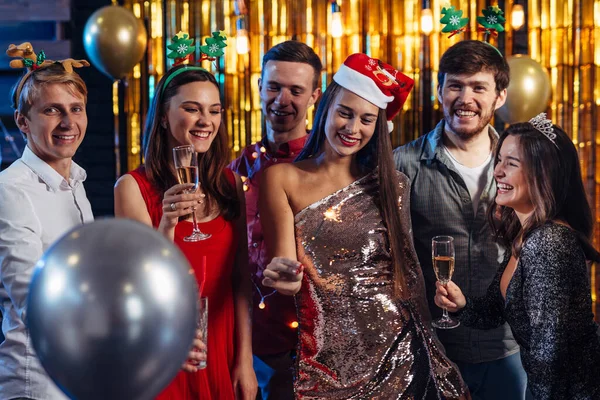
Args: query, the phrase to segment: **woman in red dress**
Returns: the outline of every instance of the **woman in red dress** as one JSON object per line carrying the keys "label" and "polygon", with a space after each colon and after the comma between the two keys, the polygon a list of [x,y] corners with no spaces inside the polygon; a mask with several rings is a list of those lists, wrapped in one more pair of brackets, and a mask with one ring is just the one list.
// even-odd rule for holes
{"label": "woman in red dress", "polygon": [[[237,398],[255,400],[257,385],[252,365],[251,338],[249,308],[249,278],[246,273],[247,256],[244,197],[240,177],[226,168],[228,157],[227,135],[221,120],[223,111],[217,83],[213,75],[199,67],[183,65],[170,70],[160,81],[149,110],[144,135],[145,165],[121,177],[115,186],[115,216],[137,220],[153,227],[175,242],[187,257],[195,272],[202,295],[209,297],[208,330],[206,344],[197,337],[188,360],[176,377],[157,399],[162,400],[213,399],[226,400]],[[185,193],[193,184],[178,184],[173,163],[172,148],[181,145],[193,145],[198,154],[200,185],[195,193]],[[201,231],[211,235],[209,239],[193,242],[183,241],[192,231],[192,206]],[[206,369],[197,369],[197,362],[206,359]],[[199,352],[206,345],[206,354]]]}

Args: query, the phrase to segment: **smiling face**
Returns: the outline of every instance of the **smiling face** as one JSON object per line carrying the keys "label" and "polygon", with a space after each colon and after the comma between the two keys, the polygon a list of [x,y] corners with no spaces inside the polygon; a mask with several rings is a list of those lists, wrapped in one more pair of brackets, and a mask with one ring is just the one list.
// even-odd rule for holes
{"label": "smiling face", "polygon": [[373,136],[375,129],[378,116],[380,109],[375,105],[367,101],[350,91],[341,88],[328,112],[325,124],[326,148],[332,150],[336,154],[341,157],[354,155],[361,149],[366,146],[369,141]]}
{"label": "smiling face", "polygon": [[313,89],[315,73],[314,69],[310,64],[298,62],[278,61],[267,61],[262,72],[262,77],[259,81],[260,96],[262,103],[262,110],[265,118],[269,142],[285,142],[306,135],[306,121],[307,111],[316,101],[321,92],[319,88]]}
{"label": "smiling face", "polygon": [[168,126],[170,147],[192,144],[198,153],[203,153],[207,152],[219,129],[222,118],[222,108],[218,88],[210,81],[196,81],[181,86],[175,95],[169,101],[166,116],[162,122],[163,126]]}
{"label": "smiling face", "polygon": [[508,207],[514,209],[522,224],[528,216],[533,213],[534,208],[530,193],[521,147],[517,137],[509,135],[504,140],[498,154],[497,163],[494,170],[494,174],[497,184],[496,204]]}
{"label": "smiling face", "polygon": [[438,99],[443,107],[444,119],[446,123],[446,130],[463,139],[468,139],[485,131],[487,134],[487,127],[493,117],[495,110],[501,107],[506,99],[506,88],[497,94],[494,76],[491,72],[479,72],[472,75],[462,75],[446,74],[442,88],[438,88]]}
{"label": "smiling face", "polygon": [[68,177],[71,160],[82,141],[85,135],[87,126],[87,118],[84,95],[65,84],[53,83],[42,85],[39,89],[39,94],[33,102],[26,115],[16,111],[15,119],[19,128],[27,137],[27,145],[35,154],[63,176]]}

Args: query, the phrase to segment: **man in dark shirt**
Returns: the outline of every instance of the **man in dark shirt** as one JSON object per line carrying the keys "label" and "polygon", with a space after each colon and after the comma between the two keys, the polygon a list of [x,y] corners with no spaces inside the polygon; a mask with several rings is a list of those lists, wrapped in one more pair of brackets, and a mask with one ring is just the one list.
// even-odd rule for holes
{"label": "man in dark shirt", "polygon": [[303,147],[307,137],[306,122],[308,109],[314,105],[321,93],[319,85],[322,66],[320,59],[307,44],[296,41],[286,41],[271,48],[263,57],[262,72],[259,85],[262,110],[266,124],[266,131],[262,140],[247,147],[239,158],[231,163],[230,168],[243,177],[246,200],[247,221],[249,248],[249,263],[253,286],[253,343],[254,365],[259,385],[259,399],[293,399],[293,363],[297,339],[296,311],[293,297],[281,295],[272,289],[262,285],[263,271],[268,263],[258,208],[258,193],[261,175],[266,168],[276,163],[292,162]]}
{"label": "man in dark shirt", "polygon": [[[454,275],[452,279],[470,296],[484,295],[507,251],[496,243],[486,217],[488,207],[494,200],[496,186],[493,177],[494,161],[491,154],[499,136],[489,123],[495,111],[504,104],[509,80],[509,67],[504,57],[490,44],[479,41],[461,41],[448,49],[441,58],[438,77],[438,99],[442,106],[444,117],[433,131],[394,151],[396,167],[411,179],[411,213],[415,246],[424,275],[431,314],[437,318],[442,312],[433,302],[436,278],[432,267],[431,238],[437,235],[453,235],[456,250]],[[460,326],[453,330],[436,330],[450,359],[457,363],[474,399],[524,399],[527,378],[521,364],[519,350],[508,325],[485,331]]]}

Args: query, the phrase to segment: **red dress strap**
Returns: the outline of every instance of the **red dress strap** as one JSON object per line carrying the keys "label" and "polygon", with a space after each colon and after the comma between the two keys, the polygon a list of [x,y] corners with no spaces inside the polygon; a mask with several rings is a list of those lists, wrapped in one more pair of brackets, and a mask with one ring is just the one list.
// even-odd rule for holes
{"label": "red dress strap", "polygon": [[151,218],[153,227],[158,227],[163,214],[162,205],[162,196],[156,188],[151,183],[148,179],[146,173],[145,168],[143,165],[132,171],[128,172],[137,182],[142,196],[146,204],[148,212]]}

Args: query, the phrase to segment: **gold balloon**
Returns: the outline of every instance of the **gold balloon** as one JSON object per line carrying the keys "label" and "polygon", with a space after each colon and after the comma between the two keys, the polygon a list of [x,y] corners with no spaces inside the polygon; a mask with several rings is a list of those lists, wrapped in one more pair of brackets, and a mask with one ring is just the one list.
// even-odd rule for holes
{"label": "gold balloon", "polygon": [[125,76],[142,58],[146,49],[147,39],[147,32],[142,22],[130,11],[123,7],[117,6],[106,6],[95,11],[89,18],[84,29],[84,46],[92,64],[105,74],[114,79],[119,79]]}
{"label": "gold balloon", "polygon": [[495,112],[505,122],[510,123],[521,122],[525,122],[542,112],[546,111],[551,92],[550,80],[546,71],[539,63],[527,56],[521,55],[515,55],[508,58],[508,63],[510,67],[510,83],[507,90],[507,98],[505,104]]}

